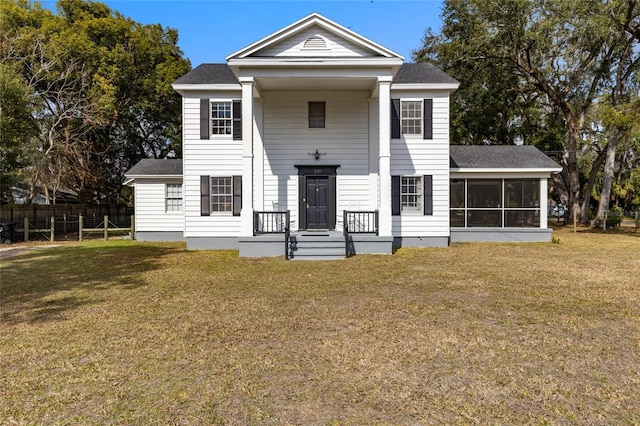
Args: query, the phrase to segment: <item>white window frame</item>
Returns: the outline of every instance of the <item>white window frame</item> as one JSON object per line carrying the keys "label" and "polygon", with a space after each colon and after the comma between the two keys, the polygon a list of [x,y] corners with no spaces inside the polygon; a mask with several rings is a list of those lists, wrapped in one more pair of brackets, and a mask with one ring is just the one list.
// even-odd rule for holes
{"label": "white window frame", "polygon": [[[224,138],[233,137],[233,101],[226,99],[210,99],[209,120],[210,134],[212,138]],[[228,106],[228,110],[229,116],[220,118],[214,118],[214,104],[218,104]],[[221,121],[225,123],[222,125],[218,125],[214,127],[214,120]],[[228,129],[229,132],[217,133],[220,129]]]}
{"label": "white window frame", "polygon": [[[308,104],[308,128],[316,130],[317,129],[325,129],[326,127],[326,101],[309,101]],[[311,104],[323,104],[324,108],[324,113],[322,116],[318,115],[313,115],[312,117],[311,110]],[[312,119],[314,118],[318,118],[321,117],[322,119],[322,125],[312,126]]]}
{"label": "white window frame", "polygon": [[[210,176],[209,182],[210,198],[210,209],[211,215],[226,215],[233,214],[233,176]],[[229,179],[228,189],[229,187],[229,193],[214,193],[214,178],[215,180],[224,179]],[[222,185],[219,184],[215,186],[217,188],[223,188],[227,186],[226,183]],[[220,210],[220,206],[225,206],[228,205],[228,209]],[[227,199],[219,200],[224,197],[228,197],[228,202]],[[217,200],[215,204],[213,199]]]}
{"label": "white window frame", "polygon": [[165,186],[165,213],[179,213],[183,211],[183,188],[182,184],[178,183],[166,183]]}
{"label": "white window frame", "polygon": [[[401,133],[406,136],[413,137],[418,137],[422,138],[424,130],[424,99],[416,99],[408,98],[406,99],[400,99],[400,125]],[[405,117],[405,110],[404,106],[409,103],[414,104],[419,104],[420,108],[417,117]],[[414,133],[410,133],[405,131],[405,123],[410,120],[416,121],[419,126],[418,131]],[[415,128],[415,124],[410,127]]]}
{"label": "white window frame", "polygon": [[[422,175],[402,175],[400,178],[400,211],[401,215],[423,215],[424,211],[424,179]],[[415,187],[414,192],[409,192],[406,190],[410,187]],[[414,183],[406,182],[413,179]]]}

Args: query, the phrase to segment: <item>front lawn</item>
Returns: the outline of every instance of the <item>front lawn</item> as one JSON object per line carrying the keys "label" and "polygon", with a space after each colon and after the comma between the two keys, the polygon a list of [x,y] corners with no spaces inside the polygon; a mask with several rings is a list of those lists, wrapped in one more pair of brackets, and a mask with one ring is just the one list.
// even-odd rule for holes
{"label": "front lawn", "polygon": [[209,251],[187,252],[182,244],[155,244],[120,241],[74,243],[19,255],[0,264],[0,418],[3,424],[286,424],[323,425],[480,423],[485,424],[638,424],[640,417],[640,233],[600,233],[556,231],[560,244],[458,244],[446,249],[401,249],[393,256],[357,256],[343,261],[297,262],[280,259],[238,259],[237,253]]}

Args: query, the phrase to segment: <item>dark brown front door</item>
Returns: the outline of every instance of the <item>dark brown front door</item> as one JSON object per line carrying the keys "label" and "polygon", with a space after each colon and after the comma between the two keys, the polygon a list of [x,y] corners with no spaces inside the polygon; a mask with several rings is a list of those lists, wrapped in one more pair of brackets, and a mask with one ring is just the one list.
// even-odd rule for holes
{"label": "dark brown front door", "polygon": [[306,202],[307,206],[306,221],[307,229],[329,229],[329,198],[328,194],[329,186],[329,176],[306,176]]}

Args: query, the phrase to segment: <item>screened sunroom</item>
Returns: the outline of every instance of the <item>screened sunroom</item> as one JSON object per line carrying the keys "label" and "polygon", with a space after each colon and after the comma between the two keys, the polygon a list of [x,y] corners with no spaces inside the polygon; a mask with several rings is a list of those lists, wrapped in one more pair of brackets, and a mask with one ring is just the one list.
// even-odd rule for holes
{"label": "screened sunroom", "polygon": [[547,229],[547,211],[548,189],[547,182],[551,174],[559,172],[561,168],[536,148],[529,146],[451,146],[450,195],[450,222],[452,242],[469,241],[548,241],[551,236],[551,230]]}

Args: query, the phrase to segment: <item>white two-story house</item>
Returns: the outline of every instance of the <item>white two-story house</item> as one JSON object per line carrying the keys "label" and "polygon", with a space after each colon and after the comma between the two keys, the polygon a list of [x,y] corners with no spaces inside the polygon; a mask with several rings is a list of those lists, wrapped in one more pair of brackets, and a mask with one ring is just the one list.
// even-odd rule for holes
{"label": "white two-story house", "polygon": [[397,246],[447,246],[450,242],[474,240],[543,241],[551,239],[547,224],[547,178],[560,167],[534,147],[450,147],[449,132],[449,100],[459,83],[429,63],[407,64],[400,55],[318,14],[314,13],[227,57],[225,64],[202,64],[172,83],[183,99],[183,158],[179,160],[144,160],[127,172],[127,183],[135,188],[136,238],[146,240],[185,240],[189,249],[238,249],[241,256],[268,256],[272,255],[332,257],[349,253],[389,253]]}

